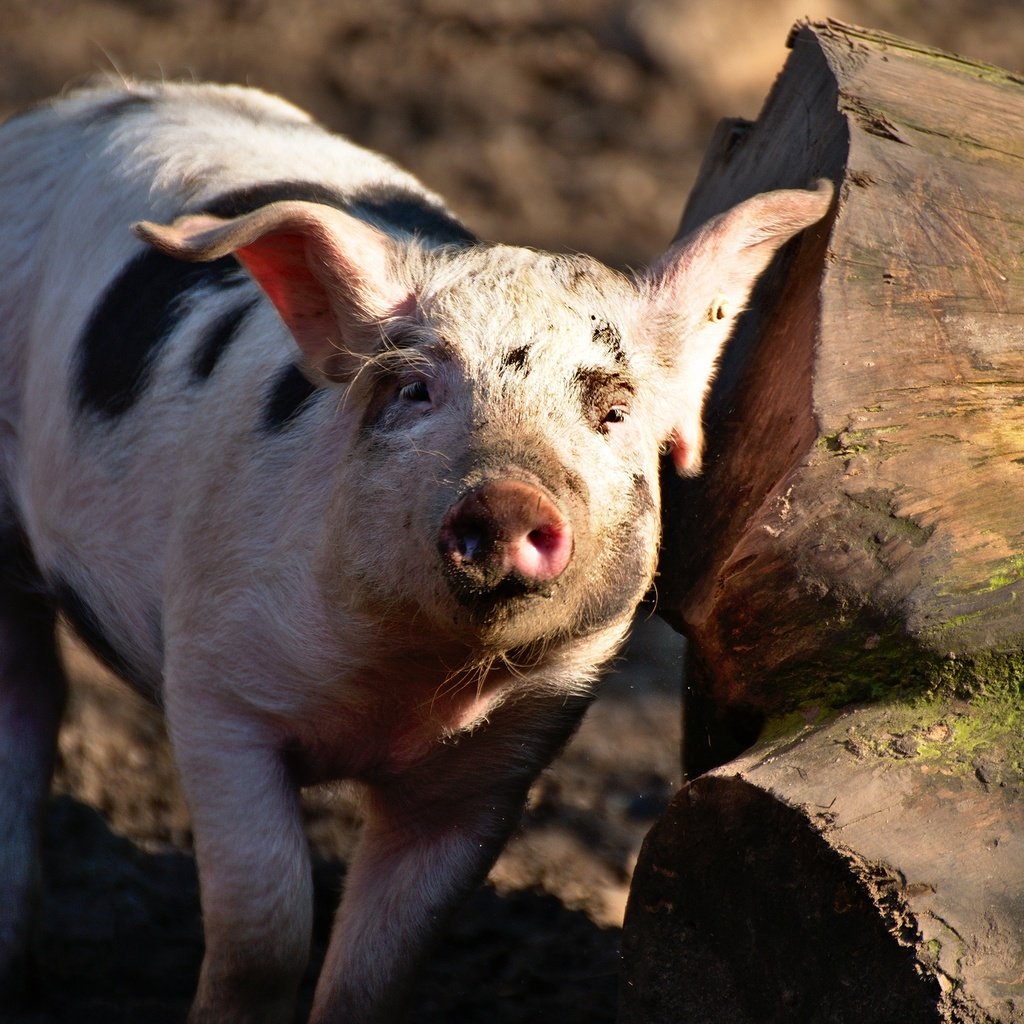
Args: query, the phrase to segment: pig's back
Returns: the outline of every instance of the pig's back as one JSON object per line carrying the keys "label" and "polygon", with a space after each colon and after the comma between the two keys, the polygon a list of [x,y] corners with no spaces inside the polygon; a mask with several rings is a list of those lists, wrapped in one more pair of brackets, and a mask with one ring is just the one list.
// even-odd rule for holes
{"label": "pig's back", "polygon": [[[0,127],[0,359],[4,359],[3,387],[20,391],[25,371],[25,351],[31,336],[33,360],[43,333],[61,335],[54,345],[69,350],[68,336],[79,330],[126,264],[146,249],[129,228],[137,220],[169,221],[184,212],[208,212],[231,217],[278,199],[305,199],[338,205],[392,233],[416,234],[430,242],[472,241],[472,237],[417,180],[382,157],[323,130],[305,113],[278,97],[235,86],[151,84],[87,90],[18,115]],[[0,415],[12,420],[11,401],[0,395]]]}
{"label": "pig's back", "polygon": [[268,302],[231,256],[209,264],[180,264],[142,245],[129,230],[136,220],[170,221],[186,210],[233,216],[277,199],[311,199],[339,205],[395,234],[412,233],[443,244],[471,237],[417,181],[376,155],[329,134],[286,101],[238,87],[162,85],[86,91],[16,118],[0,129],[0,501],[0,518],[26,533],[48,586],[100,636],[119,636],[114,664],[152,690],[161,661],[164,558],[175,507],[189,493],[181,473],[196,474],[195,462],[218,446],[265,447],[268,461],[288,457],[285,425],[309,394],[295,367],[296,349]]}

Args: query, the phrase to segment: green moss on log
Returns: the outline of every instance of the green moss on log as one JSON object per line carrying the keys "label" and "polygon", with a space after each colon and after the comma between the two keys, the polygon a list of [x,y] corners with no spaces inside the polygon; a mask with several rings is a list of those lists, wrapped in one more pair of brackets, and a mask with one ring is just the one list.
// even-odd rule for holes
{"label": "green moss on log", "polygon": [[832,624],[833,642],[823,647],[821,656],[784,665],[778,671],[778,682],[772,688],[787,695],[785,711],[799,712],[818,706],[834,710],[856,703],[877,703],[916,696],[963,685],[970,694],[981,682],[970,675],[960,683],[950,676],[949,658],[921,646],[896,625],[878,625],[868,620],[840,621]]}
{"label": "green moss on log", "polygon": [[900,758],[913,757],[952,774],[978,773],[984,782],[1024,784],[1024,650],[985,653],[967,657],[940,655],[892,631],[861,636],[858,651],[855,644],[829,662],[808,662],[786,669],[792,701],[786,711],[770,716],[760,737],[766,741],[784,741],[824,722],[840,710],[853,705],[871,704],[885,710],[884,716],[871,735],[859,735],[858,742],[877,756]]}

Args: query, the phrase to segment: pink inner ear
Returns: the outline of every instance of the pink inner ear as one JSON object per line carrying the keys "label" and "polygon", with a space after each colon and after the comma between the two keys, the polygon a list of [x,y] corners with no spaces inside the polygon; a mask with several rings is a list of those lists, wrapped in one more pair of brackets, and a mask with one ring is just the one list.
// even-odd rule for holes
{"label": "pink inner ear", "polygon": [[676,423],[668,441],[668,452],[678,476],[694,476],[700,473],[702,467],[703,431],[699,418],[683,416]]}
{"label": "pink inner ear", "polygon": [[699,466],[699,451],[683,437],[681,431],[678,427],[669,438],[669,454],[676,472],[681,475],[686,475],[694,472]]}
{"label": "pink inner ear", "polygon": [[266,236],[251,244],[236,250],[236,255],[270,298],[287,325],[292,326],[297,319],[310,319],[330,314],[330,305],[322,285],[310,271],[305,257],[306,241],[301,235],[280,233]]}
{"label": "pink inner ear", "polygon": [[373,340],[378,336],[372,322],[389,316],[413,313],[416,299],[408,290],[388,280],[382,254],[366,244],[358,248],[359,234],[353,231],[357,245],[355,253],[340,251],[328,237],[285,231],[268,233],[234,252],[269,297],[310,364],[330,376],[345,372],[343,367],[359,363],[354,354],[364,350],[366,338]]}

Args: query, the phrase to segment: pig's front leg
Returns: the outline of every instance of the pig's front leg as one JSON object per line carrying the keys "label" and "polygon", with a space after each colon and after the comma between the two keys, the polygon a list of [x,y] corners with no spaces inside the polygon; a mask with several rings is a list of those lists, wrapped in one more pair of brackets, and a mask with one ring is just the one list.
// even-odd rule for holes
{"label": "pig's front leg", "polygon": [[348,871],[345,893],[316,992],[310,1024],[394,1024],[401,1019],[408,985],[428,947],[455,904],[482,880],[518,822],[531,782],[572,734],[591,698],[548,695],[512,701],[498,708],[480,729],[440,748],[430,760],[386,784],[372,787],[363,838]]}
{"label": "pig's front leg", "polygon": [[31,987],[33,914],[37,900],[39,840],[43,815],[54,759],[56,739],[66,691],[65,676],[56,651],[53,612],[27,587],[27,564],[17,547],[0,536],[0,1012],[27,995]]}
{"label": "pig's front leg", "polygon": [[293,1019],[296,989],[308,959],[312,922],[312,885],[308,846],[302,827],[297,795],[281,756],[279,739],[256,718],[233,706],[218,706],[214,690],[191,687],[189,697],[168,700],[168,719],[178,767],[193,822],[206,945],[197,994],[188,1017],[189,1024],[282,1024]]}

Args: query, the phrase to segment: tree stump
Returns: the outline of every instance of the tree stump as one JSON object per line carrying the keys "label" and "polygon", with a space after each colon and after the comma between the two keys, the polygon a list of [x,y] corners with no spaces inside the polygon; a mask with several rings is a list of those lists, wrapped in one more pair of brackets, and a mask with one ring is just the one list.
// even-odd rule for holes
{"label": "tree stump", "polygon": [[665,544],[659,585],[659,610],[689,638],[684,730],[686,785],[648,839],[637,869],[626,924],[621,1023],[1024,1021],[1024,77],[877,33],[830,21],[796,26],[790,56],[757,121],[720,124],[683,218],[680,234],[755,192],[830,177],[840,189],[833,217],[790,245],[761,282],[726,354],[709,406],[706,470],[699,480],[666,480]]}

